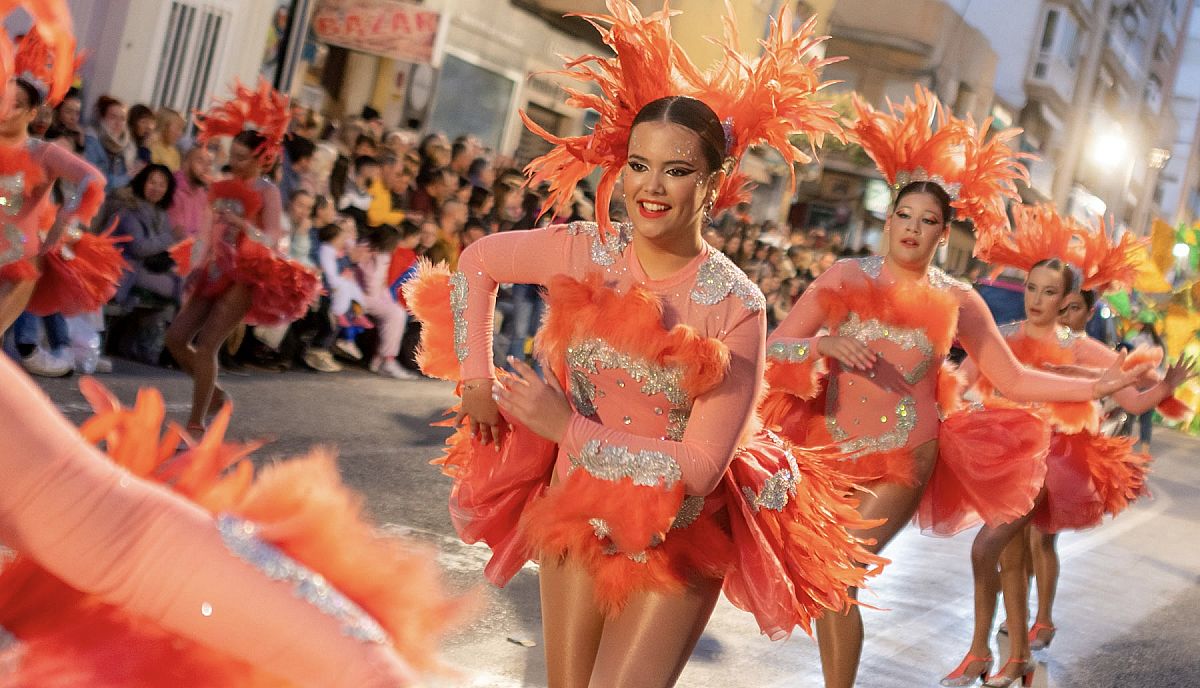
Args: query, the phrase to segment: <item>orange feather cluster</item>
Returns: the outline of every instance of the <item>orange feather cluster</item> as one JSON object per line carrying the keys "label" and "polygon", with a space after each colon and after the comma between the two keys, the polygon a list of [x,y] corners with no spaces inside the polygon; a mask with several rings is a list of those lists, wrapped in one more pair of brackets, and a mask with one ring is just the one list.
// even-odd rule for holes
{"label": "orange feather cluster", "polygon": [[269,165],[274,162],[280,151],[284,137],[287,133],[290,117],[288,96],[276,90],[261,76],[257,88],[251,89],[235,79],[233,97],[224,102],[216,101],[208,111],[196,114],[197,139],[201,144],[220,136],[235,136],[245,130],[255,130],[266,139],[254,152],[263,164]]}
{"label": "orange feather cluster", "polygon": [[1103,220],[1093,229],[1072,218],[1062,216],[1050,205],[1040,204],[1035,206],[1013,206],[1014,230],[982,238],[975,251],[981,259],[998,266],[1011,267],[1028,272],[1036,263],[1049,258],[1057,258],[1070,264],[1080,271],[1083,289],[1104,291],[1113,283],[1131,284],[1137,275],[1137,254],[1145,243],[1127,232],[1117,241],[1113,243]]}
{"label": "orange feather cluster", "polygon": [[7,35],[0,38],[0,69],[6,83],[8,77],[27,72],[47,85],[47,102],[52,105],[60,102],[72,84],[75,71],[79,63],[75,56],[76,41],[73,33],[71,16],[65,0],[0,0],[0,16],[7,16],[16,9],[23,9],[33,20],[33,27],[16,52]]}
{"label": "orange feather cluster", "polygon": [[[788,163],[805,162],[810,158],[790,143],[789,134],[806,133],[815,146],[828,134],[842,139],[843,134],[839,119],[830,104],[813,97],[826,84],[819,82],[819,69],[837,59],[818,59],[811,50],[825,38],[814,36],[812,20],[793,33],[790,10],[773,22],[761,56],[751,61],[737,53],[737,32],[731,15],[725,19],[725,36],[716,43],[724,49],[723,59],[707,74],[696,67],[670,35],[670,17],[674,14],[665,1],[662,10],[644,17],[630,0],[606,0],[610,15],[575,14],[593,25],[616,57],[585,55],[568,62],[560,74],[588,85],[596,90],[567,88],[567,105],[599,112],[599,120],[590,134],[563,138],[546,131],[522,112],[522,117],[529,129],[556,147],[530,163],[525,169],[530,185],[549,184],[550,193],[542,211],[568,206],[577,183],[598,167],[603,171],[597,189],[597,218],[602,228],[611,229],[608,206],[627,155],[627,145],[634,118],[644,105],[663,97],[679,95],[695,97],[709,105],[726,125],[730,140],[725,154],[736,159],[752,145],[765,144],[776,148]],[[747,198],[747,177],[735,171],[724,178],[712,209],[715,213]]]}
{"label": "orange feather cluster", "polygon": [[978,128],[970,117],[964,120],[949,115],[934,94],[917,84],[914,100],[906,99],[900,106],[888,100],[888,112],[878,111],[857,96],[852,99],[857,118],[850,130],[850,138],[864,148],[895,193],[911,182],[932,181],[947,191],[960,217],[971,220],[980,236],[1006,228],[1005,200],[1019,198],[1015,181],[1028,181],[1028,174],[1020,160],[1033,157],[1014,151],[1010,143],[1022,130],[1012,129],[987,137],[993,120],[989,118]]}

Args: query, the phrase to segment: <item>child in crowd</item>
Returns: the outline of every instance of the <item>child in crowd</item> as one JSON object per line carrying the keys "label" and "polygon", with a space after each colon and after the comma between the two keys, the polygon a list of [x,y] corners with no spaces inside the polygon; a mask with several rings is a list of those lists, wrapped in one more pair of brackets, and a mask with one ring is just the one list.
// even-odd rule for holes
{"label": "child in crowd", "polygon": [[352,220],[345,218],[326,225],[319,230],[319,263],[330,298],[330,312],[343,330],[334,345],[335,350],[353,360],[358,361],[362,359],[362,354],[353,338],[361,330],[372,326],[364,316],[363,305],[366,301],[365,294],[355,275],[354,260],[358,251],[356,226]]}
{"label": "child in crowd", "polygon": [[372,197],[370,190],[376,179],[380,178],[382,169],[378,160],[372,156],[360,155],[354,159],[352,172],[347,178],[343,193],[338,201],[337,206],[338,211],[352,218],[361,232],[368,226],[368,219],[367,215],[371,205]]}
{"label": "child in crowd", "polygon": [[402,285],[416,273],[417,257],[415,251],[419,229],[414,223],[404,222],[398,228],[388,225],[376,228],[370,236],[370,252],[359,266],[364,279],[366,299],[364,303],[367,313],[375,318],[379,325],[379,341],[377,349],[369,365],[369,370],[384,376],[406,380],[418,379],[417,375],[400,366],[396,361],[408,321],[408,316],[401,294]]}

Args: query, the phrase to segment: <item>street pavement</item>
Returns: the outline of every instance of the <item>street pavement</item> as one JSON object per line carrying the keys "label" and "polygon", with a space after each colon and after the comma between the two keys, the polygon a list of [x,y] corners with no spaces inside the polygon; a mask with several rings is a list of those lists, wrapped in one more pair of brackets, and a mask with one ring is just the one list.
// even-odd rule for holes
{"label": "street pavement", "polygon": [[[301,372],[278,374],[221,375],[235,402],[232,438],[275,440],[258,453],[259,462],[298,454],[314,444],[337,447],[346,482],[365,494],[369,511],[385,528],[437,543],[450,585],[457,590],[480,590],[488,602],[484,614],[451,638],[444,657],[461,672],[438,685],[488,687],[545,686],[536,567],[528,566],[502,591],[486,587],[481,574],[489,552],[484,547],[463,545],[454,536],[445,508],[450,485],[428,461],[438,455],[446,429],[429,427],[453,400],[450,384],[433,381],[393,381],[358,372],[329,375]],[[1055,615],[1060,631],[1051,648],[1040,654],[1035,687],[1149,687],[1200,688],[1200,554],[1195,533],[1200,520],[1200,441],[1156,428],[1153,500],[1143,500],[1113,522],[1088,532],[1064,535],[1060,541],[1063,571]],[[862,598],[879,609],[864,612],[867,634],[859,686],[870,688],[936,686],[938,678],[956,665],[968,646],[971,625],[970,532],[951,539],[927,538],[909,528],[885,551],[894,564]],[[679,686],[819,687],[821,683],[815,644],[802,634],[774,644],[759,634],[751,618],[722,600],[681,679]],[[117,361],[115,373],[100,378],[128,403],[140,385],[162,388],[172,417],[184,421],[191,387],[181,373]],[[88,415],[75,379],[40,380],[59,407],[76,423]]]}

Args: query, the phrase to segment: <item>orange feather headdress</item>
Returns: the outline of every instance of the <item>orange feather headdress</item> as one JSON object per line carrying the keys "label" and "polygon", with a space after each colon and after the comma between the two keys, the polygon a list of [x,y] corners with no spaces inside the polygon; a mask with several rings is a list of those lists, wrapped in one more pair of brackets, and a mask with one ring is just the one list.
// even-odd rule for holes
{"label": "orange feather headdress", "polygon": [[1104,291],[1113,283],[1132,284],[1137,272],[1137,253],[1145,243],[1126,231],[1117,242],[1113,242],[1103,221],[1091,229],[1073,218],[1062,216],[1049,204],[1013,206],[1014,230],[986,238],[977,245],[977,254],[983,260],[998,266],[1015,268],[1027,272],[1044,259],[1057,258],[1067,263],[1079,272],[1081,289]]}
{"label": "orange feather headdress", "polygon": [[[736,160],[752,146],[762,144],[775,148],[790,166],[810,159],[790,142],[789,134],[805,133],[816,147],[826,134],[843,139],[843,130],[831,103],[814,97],[826,84],[819,81],[820,68],[840,58],[822,59],[811,50],[827,37],[814,36],[814,19],[793,32],[790,10],[773,20],[760,57],[748,60],[737,52],[737,33],[731,10],[724,21],[724,38],[715,41],[723,50],[723,58],[707,73],[696,67],[670,35],[670,2],[665,0],[662,10],[644,17],[630,0],[607,0],[609,15],[577,14],[595,27],[616,56],[585,55],[568,62],[560,74],[595,87],[596,92],[566,87],[568,105],[599,112],[599,119],[591,133],[573,137],[554,136],[521,113],[529,129],[556,147],[526,167],[529,184],[549,183],[550,193],[542,211],[568,206],[577,183],[598,167],[603,171],[596,193],[597,218],[602,228],[611,229],[608,206],[627,156],[627,145],[634,118],[645,104],[667,96],[689,96],[706,103],[726,126],[726,158]],[[748,178],[735,169],[724,177],[711,211],[715,213],[748,198]]]}
{"label": "orange feather headdress", "polygon": [[24,9],[33,20],[33,27],[20,41],[14,57],[12,45],[5,40],[0,52],[0,60],[6,73],[18,77],[39,91],[47,104],[54,105],[61,101],[72,84],[76,70],[82,60],[76,58],[76,40],[73,33],[71,16],[64,0],[0,0],[0,16],[6,16],[17,8]]}
{"label": "orange feather headdress", "polygon": [[863,147],[895,193],[912,182],[931,181],[946,191],[960,217],[971,220],[981,237],[1007,226],[1005,199],[1018,199],[1016,180],[1028,181],[1028,174],[1020,160],[1034,157],[1014,151],[1010,143],[1022,130],[1013,128],[988,137],[992,118],[977,128],[970,117],[964,120],[948,115],[934,94],[917,84],[914,101],[907,99],[899,106],[888,100],[888,112],[877,111],[856,95],[852,100],[858,118],[849,130],[851,139]]}
{"label": "orange feather headdress", "polygon": [[264,141],[253,153],[266,165],[273,163],[279,153],[290,122],[289,97],[276,90],[264,79],[260,78],[257,88],[252,89],[235,80],[233,97],[223,102],[217,100],[207,112],[196,114],[197,139],[201,144],[220,136],[235,136],[246,130],[254,130],[264,137]]}

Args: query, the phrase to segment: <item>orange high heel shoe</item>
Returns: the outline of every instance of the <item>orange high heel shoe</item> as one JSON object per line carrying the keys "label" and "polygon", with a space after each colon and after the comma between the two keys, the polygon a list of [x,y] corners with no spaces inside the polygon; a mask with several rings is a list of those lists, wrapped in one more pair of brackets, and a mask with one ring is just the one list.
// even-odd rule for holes
{"label": "orange high heel shoe", "polygon": [[1046,624],[1038,622],[1033,625],[1030,630],[1028,636],[1030,647],[1032,651],[1039,651],[1049,647],[1056,633],[1056,627],[1052,624]]}
{"label": "orange high heel shoe", "polygon": [[[995,663],[992,655],[978,656],[968,653],[957,668],[939,681],[941,686],[956,687],[973,685],[978,680],[983,681]],[[973,664],[977,665],[979,663],[983,663],[982,669],[968,671]]]}
{"label": "orange high heel shoe", "polygon": [[[1026,688],[1033,685],[1033,680],[1037,665],[1029,659],[1010,659],[1003,666],[998,674],[988,677],[982,685],[986,688],[1008,688],[1019,680],[1022,687]],[[1007,668],[1014,663],[1021,666],[1020,673],[1014,676],[1005,675]]]}

